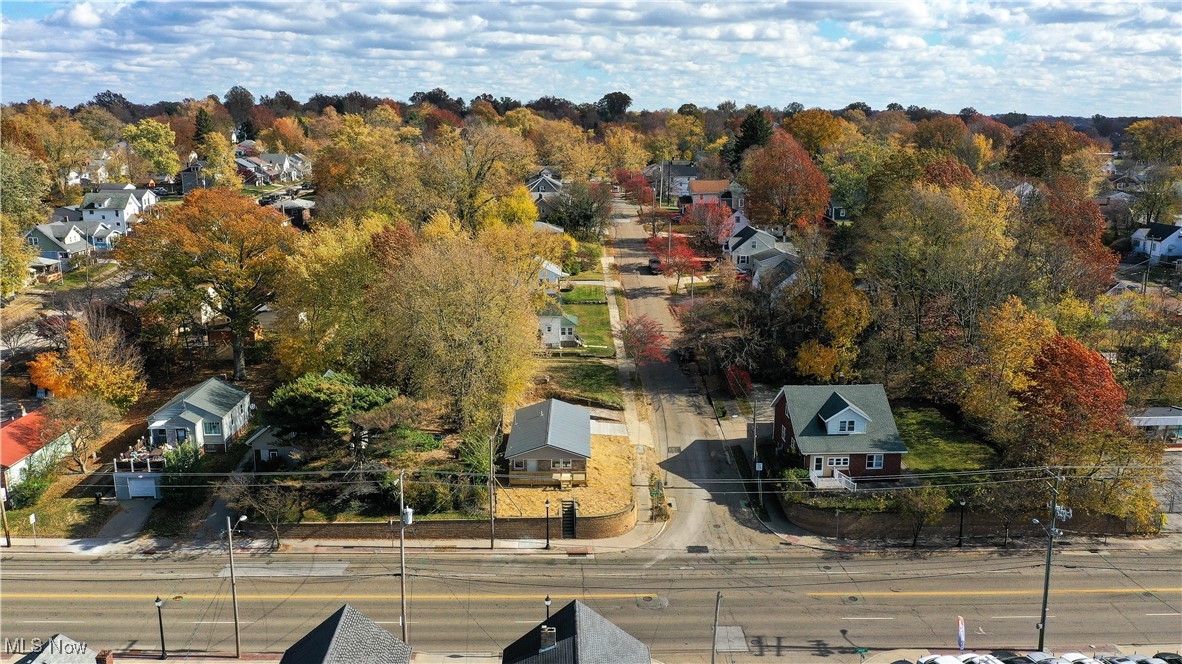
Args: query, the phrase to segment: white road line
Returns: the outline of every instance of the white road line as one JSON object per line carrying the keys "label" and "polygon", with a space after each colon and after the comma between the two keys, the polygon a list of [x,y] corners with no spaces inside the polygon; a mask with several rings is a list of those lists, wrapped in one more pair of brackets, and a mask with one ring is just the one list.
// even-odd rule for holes
{"label": "white road line", "polygon": [[842,620],[894,620],[894,617],[843,617]]}
{"label": "white road line", "polygon": [[1174,612],[1172,613],[1148,613],[1144,615],[1149,616],[1170,616],[1168,617],[1178,616],[1182,615],[1182,613]]}
{"label": "white road line", "polygon": [[[1014,616],[991,616],[990,619],[1038,619],[1042,616],[1032,615],[1016,615]],[[1046,617],[1051,618],[1057,617],[1052,615],[1049,615]]]}
{"label": "white road line", "polygon": [[188,621],[192,624],[233,624],[235,621],[224,621],[202,620],[198,620],[196,621]]}
{"label": "white road line", "polygon": [[20,622],[30,624],[79,624],[85,621],[65,620],[26,620]]}

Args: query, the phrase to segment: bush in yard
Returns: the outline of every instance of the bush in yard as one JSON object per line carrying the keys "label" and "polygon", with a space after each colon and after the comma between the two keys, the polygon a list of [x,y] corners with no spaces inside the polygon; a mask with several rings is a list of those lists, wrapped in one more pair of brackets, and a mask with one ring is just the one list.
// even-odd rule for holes
{"label": "bush in yard", "polygon": [[732,396],[745,396],[751,393],[752,385],[752,379],[750,373],[738,365],[727,365],[724,371],[724,375],[729,394]]}
{"label": "bush in yard", "polygon": [[56,462],[51,460],[46,462],[31,462],[25,472],[21,483],[11,489],[9,493],[14,509],[22,509],[34,506],[41,497],[52,485],[56,476]]}
{"label": "bush in yard", "polygon": [[342,434],[350,430],[350,415],[377,409],[398,397],[397,389],[362,385],[352,376],[342,373],[323,375],[309,373],[277,389],[269,402],[271,409],[269,417],[280,435],[291,432],[305,435]]}
{"label": "bush in yard", "polygon": [[200,471],[201,461],[200,447],[194,442],[183,444],[164,453],[164,460],[166,471],[162,476],[162,492],[166,501],[178,505],[184,505],[198,502],[203,499],[206,481],[204,477],[188,475]]}

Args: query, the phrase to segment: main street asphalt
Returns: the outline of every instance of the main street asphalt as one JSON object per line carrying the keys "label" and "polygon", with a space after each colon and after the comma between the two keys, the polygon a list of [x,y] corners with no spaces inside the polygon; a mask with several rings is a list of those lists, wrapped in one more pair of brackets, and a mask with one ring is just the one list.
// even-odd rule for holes
{"label": "main street asphalt", "polygon": [[[968,649],[1034,649],[1042,588],[1042,554],[1038,549],[945,551],[916,554],[906,550],[845,552],[799,547],[769,531],[751,515],[718,424],[696,381],[671,362],[639,368],[650,412],[653,448],[676,512],[668,527],[650,542],[629,550],[586,556],[412,548],[407,560],[411,643],[419,652],[495,654],[545,617],[542,598],[551,595],[556,608],[577,597],[650,646],[656,658],[667,664],[709,661],[716,592],[723,592],[720,625],[734,651],[720,653],[719,661],[856,662],[858,647],[874,653],[896,648],[955,649],[957,616],[965,617]],[[153,598],[167,598],[163,613],[170,654],[225,655],[233,652],[233,620],[225,551],[182,549],[147,555],[119,548],[92,557],[20,548],[0,554],[0,637],[31,639],[61,632],[99,648],[150,651],[160,646]],[[396,634],[400,633],[397,552],[339,547],[275,553],[255,551],[237,554],[243,651],[253,653],[280,653],[347,601]],[[1107,644],[1178,643],[1182,629],[1182,558],[1174,548],[1072,550],[1068,545],[1055,555],[1047,646],[1056,650],[1104,651]],[[619,281],[627,292],[629,315],[647,314],[676,336],[664,278],[647,273],[642,228],[626,221],[615,224]],[[616,214],[625,218],[633,209],[617,203]]]}

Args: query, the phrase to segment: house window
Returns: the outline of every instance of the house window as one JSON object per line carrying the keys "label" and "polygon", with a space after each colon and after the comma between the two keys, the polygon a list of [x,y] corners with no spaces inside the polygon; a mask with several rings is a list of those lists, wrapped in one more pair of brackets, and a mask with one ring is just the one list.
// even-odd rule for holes
{"label": "house window", "polygon": [[523,460],[512,460],[512,470],[523,471],[526,467],[526,462]]}
{"label": "house window", "polygon": [[204,434],[209,435],[221,435],[221,422],[207,421],[203,423]]}
{"label": "house window", "polygon": [[39,246],[39,242],[38,238],[31,236],[30,235],[27,239],[28,244],[31,246],[37,247]]}
{"label": "house window", "polygon": [[548,334],[552,332],[552,327],[551,325],[547,325],[546,327],[546,331]]}
{"label": "house window", "polygon": [[786,442],[788,440],[788,436],[787,429],[786,425],[781,425],[780,437],[782,441]]}
{"label": "house window", "polygon": [[848,456],[844,457],[828,457],[828,465],[832,468],[849,468],[849,457]]}
{"label": "house window", "polygon": [[177,443],[184,443],[187,439],[188,432],[186,429],[178,428],[175,431],[175,438]]}
{"label": "house window", "polygon": [[839,432],[848,433],[855,432],[855,424],[856,424],[854,420],[843,420],[839,422]]}
{"label": "house window", "polygon": [[569,469],[572,467],[572,463],[570,459],[560,459],[553,461],[553,467],[559,469]]}
{"label": "house window", "polygon": [[866,470],[881,470],[884,466],[884,454],[869,454],[866,458]]}
{"label": "house window", "polygon": [[747,264],[748,260],[748,256],[746,255],[742,255],[738,257],[738,263],[741,264]]}

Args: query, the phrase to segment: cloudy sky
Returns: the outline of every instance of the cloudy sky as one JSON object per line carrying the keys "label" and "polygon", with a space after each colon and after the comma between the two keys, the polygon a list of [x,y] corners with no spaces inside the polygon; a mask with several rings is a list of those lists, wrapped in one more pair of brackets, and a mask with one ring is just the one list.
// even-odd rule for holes
{"label": "cloudy sky", "polygon": [[708,3],[677,0],[534,2],[528,0],[476,2],[167,1],[5,2],[0,5],[0,96],[5,103],[34,97],[72,106],[108,88],[140,103],[224,93],[234,84],[244,85],[258,96],[282,89],[302,100],[314,92],[343,93],[353,90],[403,100],[415,91],[440,87],[466,99],[483,92],[527,101],[547,94],[591,102],[614,89],[633,96],[635,108],[675,108],[686,101],[711,106],[725,100],[782,107],[793,101],[833,109],[859,99],[878,109],[893,101],[955,112],[968,105],[988,114],[1017,110],[1033,114],[1176,115],[1182,113],[1182,2],[1047,0],[918,1],[896,0],[768,2],[729,0]]}

